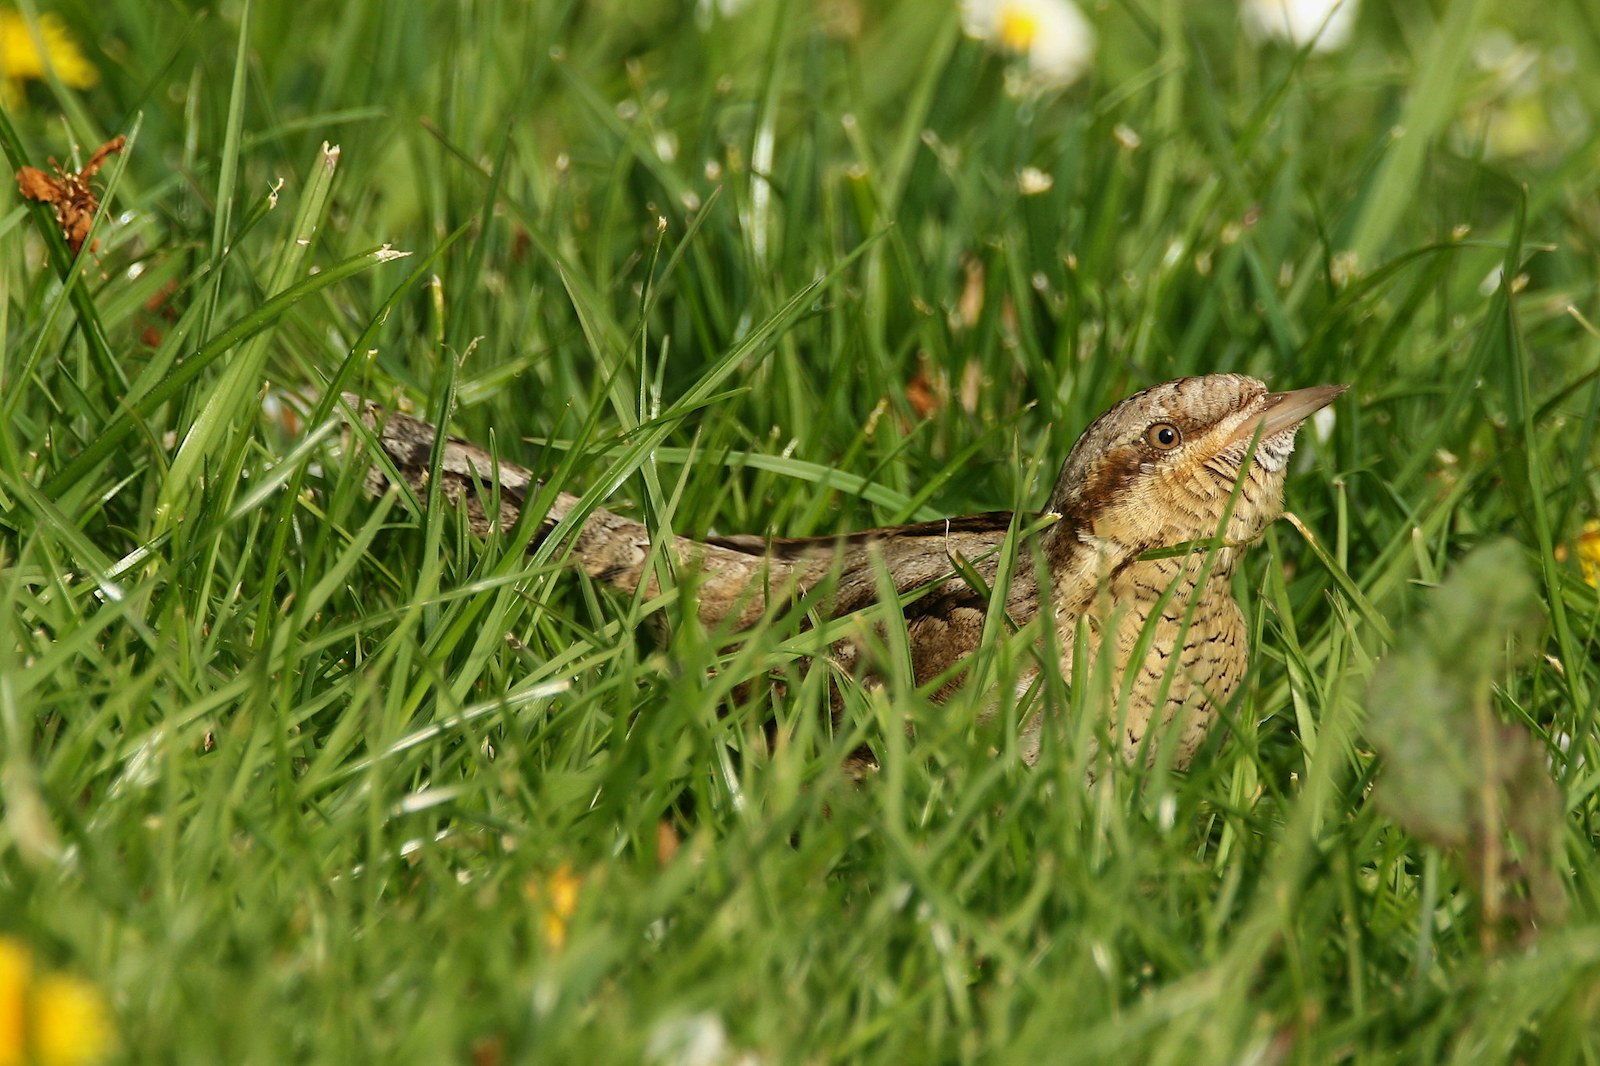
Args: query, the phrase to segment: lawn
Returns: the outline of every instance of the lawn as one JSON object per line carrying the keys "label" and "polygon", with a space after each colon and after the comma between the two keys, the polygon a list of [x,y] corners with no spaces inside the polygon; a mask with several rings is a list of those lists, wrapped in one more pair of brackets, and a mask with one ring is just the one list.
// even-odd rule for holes
{"label": "lawn", "polygon": [[[111,1062],[1068,1062],[1589,1061],[1600,1059],[1600,619],[1594,585],[1600,518],[1600,20],[1588,6],[1364,0],[1346,39],[1302,46],[1245,28],[1235,3],[1101,0],[1075,77],[966,32],[955,0],[211,4],[23,0],[0,11],[0,139],[11,173],[56,157],[69,175],[123,134],[72,209],[96,224],[76,265],[51,205],[0,194],[0,1064],[19,1060],[9,1002],[39,1063],[90,1061],[57,992],[109,1029]],[[436,420],[570,491],[676,533],[821,534],[1044,502],[1067,450],[1095,414],[1146,384],[1228,369],[1286,388],[1345,382],[1351,390],[1299,438],[1286,506],[1234,579],[1254,648],[1243,696],[1187,773],[1123,769],[1086,783],[1087,695],[1056,677],[1040,764],[1023,764],[1014,716],[981,725],[978,687],[938,705],[893,670],[881,690],[847,686],[841,727],[827,728],[828,671],[793,668],[827,642],[798,618],[773,619],[738,639],[684,621],[689,590],[631,596],[582,578],[525,528],[480,541],[456,512],[365,490],[326,404],[297,417],[277,397],[345,387]],[[1002,638],[978,665],[1003,686],[1026,653]],[[856,786],[842,758],[864,742],[881,768]]]}

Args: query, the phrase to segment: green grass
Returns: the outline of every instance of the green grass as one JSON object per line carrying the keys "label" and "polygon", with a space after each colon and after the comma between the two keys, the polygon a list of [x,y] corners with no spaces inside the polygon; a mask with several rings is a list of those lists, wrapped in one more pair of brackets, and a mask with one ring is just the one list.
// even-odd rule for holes
{"label": "green grass", "polygon": [[[128,133],[131,150],[106,168],[99,252],[74,273],[45,212],[0,191],[0,931],[104,989],[128,1061],[674,1061],[693,1036],[724,1035],[721,1061],[1550,1061],[1600,1058],[1600,755],[1596,596],[1562,548],[1598,513],[1600,150],[1600,23],[1578,4],[1519,19],[1485,3],[1365,4],[1354,43],[1327,56],[1250,43],[1229,4],[1101,4],[1095,70],[1073,89],[1028,100],[1004,92],[1003,65],[938,4],[786,4],[697,21],[691,4],[155,4],[105,0],[57,8],[102,74],[90,91],[34,82],[0,128],[13,167]],[[262,389],[343,383],[435,413],[449,402],[457,430],[664,531],[813,533],[1042,502],[1068,447],[1095,413],[1146,383],[1215,369],[1254,372],[1279,387],[1349,382],[1327,440],[1303,432],[1287,502],[1315,539],[1276,524],[1237,577],[1256,652],[1232,729],[1185,774],[1131,773],[1085,788],[1082,723],[1062,690],[1038,768],[1017,759],[1014,726],[974,726],[981,693],[933,706],[903,683],[851,696],[840,736],[822,727],[826,672],[814,671],[773,702],[740,694],[822,642],[785,621],[731,645],[681,620],[676,591],[654,603],[591,585],[515,536],[477,543],[454,514],[361,492],[361,471],[262,415]],[[1443,836],[1406,800],[1404,742],[1428,736],[1444,779],[1490,815]],[[1367,696],[1375,666],[1400,647],[1460,673],[1466,708]],[[1458,557],[1497,537],[1517,544],[1506,581],[1536,603],[1522,653],[1481,574],[1437,593]],[[1430,728],[1449,719],[1500,729],[1532,770],[1498,789],[1480,784],[1494,746]],[[1425,641],[1434,603],[1468,604],[1485,631],[1459,659]],[[883,769],[859,790],[841,779],[840,756],[865,740]],[[576,878],[576,911],[552,923],[551,902]],[[1001,645],[985,668],[1008,677],[1018,650]],[[1050,175],[1047,191],[1023,195],[1022,167]],[[773,714],[784,740],[768,755],[756,743]],[[1369,744],[1367,712],[1398,718]]]}

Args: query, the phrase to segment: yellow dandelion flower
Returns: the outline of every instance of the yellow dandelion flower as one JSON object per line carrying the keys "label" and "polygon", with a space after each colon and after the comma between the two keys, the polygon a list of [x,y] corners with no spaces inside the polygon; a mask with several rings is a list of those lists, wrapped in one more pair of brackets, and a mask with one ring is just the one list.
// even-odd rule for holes
{"label": "yellow dandelion flower", "polygon": [[91,88],[98,80],[98,70],[84,55],[60,18],[52,14],[42,14],[36,22],[37,38],[22,14],[14,10],[0,9],[0,100],[8,106],[16,106],[21,100],[23,83],[28,80],[45,81],[47,71],[52,70],[64,85],[77,89]]}
{"label": "yellow dandelion flower", "polygon": [[555,950],[561,949],[566,942],[568,922],[576,911],[583,880],[572,871],[570,864],[564,863],[544,882],[530,881],[525,885],[524,894],[531,901],[541,905],[541,919],[546,941]]}
{"label": "yellow dandelion flower", "polygon": [[1583,531],[1575,541],[1574,550],[1585,581],[1592,586],[1596,586],[1600,581],[1600,520],[1591,519],[1585,523]]}
{"label": "yellow dandelion flower", "polygon": [[546,902],[544,916],[545,931],[553,947],[559,948],[565,944],[568,922],[576,911],[583,880],[572,872],[570,865],[564,863],[552,875],[546,887]]}
{"label": "yellow dandelion flower", "polygon": [[0,937],[0,1066],[21,1066],[25,1059],[27,989],[32,969],[31,957],[26,949],[12,941]]}
{"label": "yellow dandelion flower", "polygon": [[112,1048],[112,1032],[104,1002],[98,990],[86,981],[62,974],[49,974],[39,980],[34,999],[34,1050],[39,1066],[83,1066],[103,1058]]}
{"label": "yellow dandelion flower", "polygon": [[30,950],[14,941],[0,937],[0,1066],[87,1066],[105,1056],[113,1048],[113,1032],[105,1003],[97,988],[83,980],[59,973],[35,973]]}

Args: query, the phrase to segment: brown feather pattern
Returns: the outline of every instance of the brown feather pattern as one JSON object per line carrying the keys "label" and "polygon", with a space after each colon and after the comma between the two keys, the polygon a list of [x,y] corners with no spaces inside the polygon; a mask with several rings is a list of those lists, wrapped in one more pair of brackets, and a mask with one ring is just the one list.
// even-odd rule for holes
{"label": "brown feather pattern", "polygon": [[[1175,767],[1185,767],[1242,678],[1247,661],[1245,623],[1230,589],[1238,553],[1281,513],[1284,474],[1299,424],[1344,391],[1338,385],[1273,394],[1252,377],[1221,374],[1170,381],[1127,398],[1092,423],[1068,455],[1046,511],[1058,517],[1018,551],[1004,607],[1009,622],[1024,627],[1044,609],[1052,611],[1057,645],[1039,652],[1072,677],[1075,633],[1088,630],[1089,667],[1111,667],[1103,675],[1105,730],[1125,759],[1166,757]],[[705,624],[746,628],[764,615],[820,590],[826,598],[809,604],[831,618],[856,612],[879,601],[882,574],[889,575],[903,605],[917,683],[948,677],[935,694],[940,699],[961,683],[959,664],[979,646],[1013,514],[992,512],[811,539],[740,535],[674,539],[667,549],[677,574],[695,574],[697,614]],[[509,529],[540,490],[532,473],[461,439],[447,438],[441,455],[439,494],[453,506],[464,507],[476,533]],[[571,558],[590,576],[625,589],[658,592],[648,527],[608,510],[595,508],[571,536]],[[345,400],[378,441],[395,469],[424,500],[437,430],[432,424],[347,396]],[[532,541],[536,545],[580,503],[572,494],[556,493]],[[1037,756],[1041,722],[1036,714],[1026,725],[1029,760]],[[1160,448],[1149,436],[1161,425],[1178,430],[1177,444]],[[1211,545],[1155,559],[1150,552],[1209,540]],[[835,651],[846,666],[857,662],[859,649],[844,641]],[[374,464],[367,479],[375,490],[387,484],[385,467]],[[1034,558],[1046,560],[1046,573],[1035,573]]]}

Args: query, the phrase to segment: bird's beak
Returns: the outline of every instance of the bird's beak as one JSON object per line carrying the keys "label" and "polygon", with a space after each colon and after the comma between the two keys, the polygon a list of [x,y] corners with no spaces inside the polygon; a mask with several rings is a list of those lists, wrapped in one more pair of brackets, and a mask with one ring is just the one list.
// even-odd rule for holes
{"label": "bird's beak", "polygon": [[1259,419],[1248,421],[1240,428],[1240,436],[1248,438],[1258,434],[1264,439],[1296,427],[1308,417],[1329,404],[1347,390],[1347,385],[1323,385],[1288,392],[1268,393],[1260,400],[1262,412]]}

